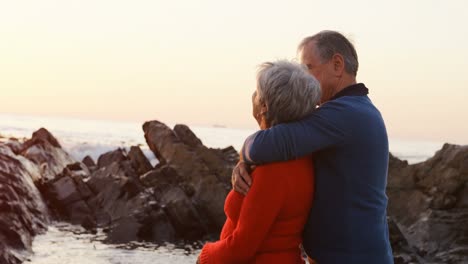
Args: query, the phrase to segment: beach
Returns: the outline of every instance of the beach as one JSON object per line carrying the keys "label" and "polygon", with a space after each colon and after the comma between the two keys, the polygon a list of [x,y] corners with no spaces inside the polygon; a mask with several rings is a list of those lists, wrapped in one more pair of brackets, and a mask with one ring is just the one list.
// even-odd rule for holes
{"label": "beach", "polygon": [[[131,235],[123,241],[119,240],[108,241],[109,234],[105,234],[102,228],[91,227],[91,231],[76,224],[58,222],[52,218],[45,231],[35,237],[32,246],[33,254],[28,257],[26,263],[39,264],[46,263],[51,264],[67,262],[71,264],[76,263],[107,263],[111,264],[124,263],[194,263],[204,240],[163,242],[159,243],[133,240]],[[58,139],[57,145],[63,147],[63,155],[71,154],[69,159],[79,161],[88,156],[105,170],[112,166],[112,161],[125,162],[119,155],[129,156],[137,145],[143,155],[150,164],[149,170],[159,163],[150,147],[154,145],[148,137],[148,126],[144,132],[142,124],[137,122],[120,122],[97,120],[69,119],[32,116],[8,115],[2,114],[0,118],[2,122],[0,128],[1,141],[5,142],[14,137],[20,140],[30,138],[33,133],[41,127],[46,127],[50,134],[45,130],[40,132],[41,136],[49,139],[54,136]],[[228,128],[216,126],[193,126],[189,128],[183,125],[177,125],[175,129],[180,137],[182,132],[186,133],[181,140],[187,143],[193,135],[196,140],[200,140],[199,146],[201,153],[214,153],[233,145],[235,150],[239,150],[245,138],[256,130],[248,129]],[[406,167],[413,171],[413,163],[418,169],[419,164],[431,157],[442,147],[442,143],[434,142],[394,139],[390,138],[390,150],[397,161],[391,160],[391,170],[402,175],[401,168]],[[171,131],[175,124],[166,125],[155,121],[158,126],[162,125],[164,130]],[[155,185],[149,177],[139,177],[144,184]],[[155,141],[166,142],[170,139],[159,138]],[[210,198],[218,201],[222,207],[223,200]],[[390,187],[395,187],[395,181],[391,181]],[[51,182],[59,184],[60,180],[56,179]],[[88,182],[90,187],[97,183]],[[398,186],[396,196],[400,193]],[[191,135],[190,129],[196,134]],[[394,211],[398,214],[399,207]],[[72,172],[69,177],[75,177]],[[226,194],[221,190],[221,196]],[[129,228],[125,224],[122,228]],[[179,210],[175,204],[175,210]]]}

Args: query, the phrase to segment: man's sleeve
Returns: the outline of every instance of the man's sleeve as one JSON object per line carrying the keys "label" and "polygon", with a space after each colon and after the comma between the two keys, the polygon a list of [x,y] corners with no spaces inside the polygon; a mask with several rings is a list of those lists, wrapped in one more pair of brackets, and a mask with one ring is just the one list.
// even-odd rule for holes
{"label": "man's sleeve", "polygon": [[342,142],[347,132],[343,124],[342,120],[337,120],[340,116],[341,109],[331,103],[318,109],[313,113],[300,121],[280,124],[266,130],[262,130],[258,131],[247,138],[242,149],[241,153],[245,162],[249,163],[258,164],[268,163],[278,161],[284,161],[298,158],[328,147],[335,146]]}

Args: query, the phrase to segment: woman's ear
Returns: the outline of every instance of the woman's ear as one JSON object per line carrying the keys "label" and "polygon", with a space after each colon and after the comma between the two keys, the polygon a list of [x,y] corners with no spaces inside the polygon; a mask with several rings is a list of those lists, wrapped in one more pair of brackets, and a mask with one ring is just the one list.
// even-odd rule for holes
{"label": "woman's ear", "polygon": [[261,106],[260,113],[261,115],[265,115],[268,111],[268,107],[267,107],[266,103],[262,103]]}

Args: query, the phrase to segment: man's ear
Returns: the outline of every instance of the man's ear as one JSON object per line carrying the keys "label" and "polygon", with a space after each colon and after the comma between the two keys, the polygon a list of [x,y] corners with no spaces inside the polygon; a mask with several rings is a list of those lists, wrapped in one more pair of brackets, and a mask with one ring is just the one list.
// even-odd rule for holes
{"label": "man's ear", "polygon": [[336,75],[341,77],[343,73],[345,70],[345,63],[344,59],[342,55],[337,53],[338,54],[334,54],[332,58],[332,66],[334,71]]}

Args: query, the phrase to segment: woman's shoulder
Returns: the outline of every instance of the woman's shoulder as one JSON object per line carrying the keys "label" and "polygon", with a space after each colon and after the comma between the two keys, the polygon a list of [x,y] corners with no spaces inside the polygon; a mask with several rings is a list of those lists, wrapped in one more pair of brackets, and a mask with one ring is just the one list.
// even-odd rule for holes
{"label": "woman's shoulder", "polygon": [[264,164],[257,166],[252,175],[255,177],[266,175],[270,177],[279,176],[284,176],[285,173],[289,174],[294,173],[301,173],[299,172],[308,173],[313,173],[313,160],[311,155],[296,159],[287,161],[268,163],[269,164]]}

